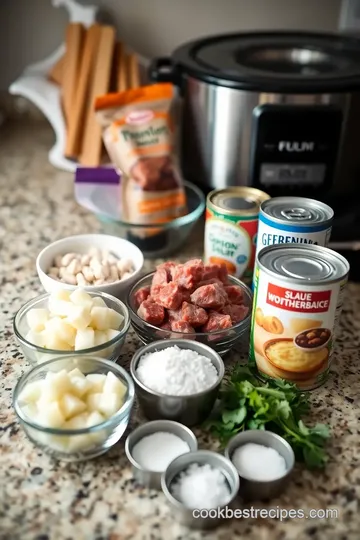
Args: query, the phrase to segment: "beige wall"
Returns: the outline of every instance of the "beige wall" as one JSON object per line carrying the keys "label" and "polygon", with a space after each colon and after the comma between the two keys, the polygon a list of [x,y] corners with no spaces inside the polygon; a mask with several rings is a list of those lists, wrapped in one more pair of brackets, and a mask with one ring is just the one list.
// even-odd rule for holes
{"label": "beige wall", "polygon": [[[268,29],[303,29],[329,31],[336,31],[341,0],[95,0],[91,3],[97,4],[107,12],[115,21],[119,35],[130,45],[141,54],[148,57],[169,54],[176,46],[189,39],[211,34],[241,30]],[[64,8],[56,9],[52,7],[50,0],[0,0],[0,90],[4,90],[28,63],[41,59],[53,51],[63,38],[64,30],[67,19]]]}

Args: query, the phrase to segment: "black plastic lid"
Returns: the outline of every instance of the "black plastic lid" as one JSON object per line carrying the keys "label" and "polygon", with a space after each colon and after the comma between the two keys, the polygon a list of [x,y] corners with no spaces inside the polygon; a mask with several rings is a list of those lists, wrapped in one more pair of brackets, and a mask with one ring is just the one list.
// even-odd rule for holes
{"label": "black plastic lid", "polygon": [[332,34],[293,32],[272,32],[258,33],[240,33],[215,36],[190,42],[176,49],[172,56],[173,67],[178,74],[186,74],[203,81],[222,86],[266,92],[314,93],[334,91],[342,92],[360,89],[360,40],[350,37]]}

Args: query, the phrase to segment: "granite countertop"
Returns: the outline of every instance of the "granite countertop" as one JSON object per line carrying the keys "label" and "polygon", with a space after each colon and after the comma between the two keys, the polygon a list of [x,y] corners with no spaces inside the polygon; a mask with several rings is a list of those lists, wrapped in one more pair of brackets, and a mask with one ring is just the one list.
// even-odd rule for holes
{"label": "granite countertop", "polygon": [[[340,330],[330,378],[326,385],[312,393],[312,412],[310,420],[329,423],[333,430],[329,450],[329,461],[324,472],[309,472],[299,465],[285,494],[263,507],[297,509],[336,508],[340,511],[338,519],[290,519],[281,522],[275,519],[241,519],[228,522],[212,532],[204,533],[189,531],[176,523],[162,493],[148,491],[135,484],[124,451],[124,439],[107,454],[92,461],[70,464],[55,462],[34,446],[24,435],[16,420],[11,403],[13,388],[18,378],[28,367],[15,341],[12,330],[12,317],[23,303],[41,292],[35,268],[35,259],[39,251],[49,243],[67,235],[99,231],[99,225],[94,217],[78,206],[74,200],[72,175],[54,170],[46,159],[53,137],[50,127],[41,123],[31,125],[21,122],[3,126],[0,133],[0,233],[1,251],[0,280],[1,377],[0,384],[0,538],[5,540],[106,540],[147,539],[182,540],[244,538],[251,540],[295,539],[348,540],[359,538],[360,522],[359,506],[360,490],[360,411],[359,385],[360,365],[360,285],[349,283],[345,298]],[[131,330],[118,362],[127,367],[133,353],[141,345]],[[189,242],[178,258],[182,260],[202,254],[202,232],[200,227],[193,242]],[[197,429],[200,449],[218,449],[217,443]],[[246,360],[246,344],[226,358],[227,365]],[[129,429],[143,420],[135,407]],[[146,270],[151,269],[155,261],[146,261]]]}

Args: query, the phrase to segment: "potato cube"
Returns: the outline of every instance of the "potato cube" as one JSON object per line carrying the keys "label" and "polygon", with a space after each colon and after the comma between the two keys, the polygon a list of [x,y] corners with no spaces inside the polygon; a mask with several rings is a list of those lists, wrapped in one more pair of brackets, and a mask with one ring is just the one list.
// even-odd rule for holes
{"label": "potato cube", "polygon": [[86,401],[87,408],[89,412],[91,412],[95,411],[99,412],[100,408],[101,401],[103,394],[101,393],[92,393],[87,396]]}
{"label": "potato cube", "polygon": [[25,404],[22,408],[22,411],[28,419],[33,420],[31,421],[36,421],[36,418],[38,414],[38,410],[36,404],[34,403],[30,403],[26,405]]}
{"label": "potato cube", "polygon": [[102,344],[107,342],[109,339],[107,333],[109,331],[105,331],[95,330],[94,338],[94,342],[95,346],[98,346]]}
{"label": "potato cube", "polygon": [[127,391],[126,387],[121,380],[117,377],[111,372],[109,371],[107,374],[103,389],[103,393],[105,394],[109,394],[113,393],[117,394],[120,398],[122,401]]}
{"label": "potato cube", "polygon": [[102,298],[98,296],[98,297],[92,297],[93,307],[97,306],[98,307],[107,307],[106,303],[105,302]]}
{"label": "potato cube", "polygon": [[85,451],[89,449],[95,445],[96,444],[91,435],[92,434],[83,434],[81,435],[74,435],[69,437],[69,441],[68,450],[72,452],[76,452]]}
{"label": "potato cube", "polygon": [[40,398],[44,382],[43,380],[37,380],[27,384],[23,389],[19,397],[19,401],[21,402],[28,403],[34,403]]}
{"label": "potato cube", "polygon": [[94,347],[95,342],[94,339],[94,330],[91,328],[85,328],[85,329],[77,331],[75,339],[75,350],[79,350],[86,349]]}
{"label": "potato cube", "polygon": [[60,290],[53,291],[50,296],[50,300],[60,300],[64,301],[69,302],[71,291],[66,289],[58,289]]}
{"label": "potato cube", "polygon": [[90,310],[93,305],[93,300],[92,298],[87,292],[80,288],[76,288],[70,295],[70,301],[74,304],[76,305],[88,307]]}
{"label": "potato cube", "polygon": [[47,377],[44,381],[42,391],[40,398],[44,403],[59,400],[65,394],[71,391],[72,386],[71,381],[65,369],[58,372],[53,373],[49,378]]}
{"label": "potato cube", "polygon": [[38,347],[45,347],[46,343],[46,333],[42,331],[43,332],[36,332],[32,330],[31,330],[26,334],[25,339],[32,344]]}
{"label": "potato cube", "polygon": [[88,413],[84,412],[80,414],[75,416],[68,420],[66,422],[63,427],[65,429],[73,430],[80,429],[84,429],[87,427]]}
{"label": "potato cube", "polygon": [[109,309],[108,314],[108,328],[115,329],[113,330],[118,330],[123,323],[124,319],[124,318],[121,314],[114,310],[115,309],[107,308]]}
{"label": "potato cube", "polygon": [[46,436],[44,443],[50,447],[54,449],[59,451],[66,452],[68,449],[70,437],[64,435],[60,435],[42,434]]}
{"label": "potato cube", "polygon": [[30,329],[36,332],[40,332],[45,329],[45,324],[49,317],[49,313],[47,309],[32,309],[28,311],[26,318],[28,325]]}
{"label": "potato cube", "polygon": [[85,376],[80,369],[76,367],[77,368],[75,368],[69,372],[68,373],[69,378],[72,379],[74,377],[84,378],[85,380]]}
{"label": "potato cube", "polygon": [[78,330],[82,330],[86,328],[89,324],[91,320],[91,312],[89,307],[85,306],[78,306],[70,303],[70,308],[66,321],[72,325],[72,326]]}
{"label": "potato cube", "polygon": [[46,407],[41,407],[41,408],[37,417],[37,422],[45,427],[49,427],[56,428],[60,427],[64,424],[65,420],[64,416],[61,411],[59,404],[60,403],[56,401],[52,401],[54,402],[48,403]]}
{"label": "potato cube", "polygon": [[53,335],[61,341],[66,343],[70,346],[74,346],[76,333],[76,329],[65,320],[59,317],[53,317],[47,321],[45,327],[47,335]]}
{"label": "potato cube", "polygon": [[80,399],[76,396],[69,393],[63,395],[60,403],[61,409],[66,419],[73,417],[85,411],[86,409],[86,404]]}
{"label": "potato cube", "polygon": [[94,411],[89,414],[87,422],[87,427],[91,427],[99,424],[105,421],[105,419],[98,411]]}
{"label": "potato cube", "polygon": [[102,394],[99,405],[98,410],[101,413],[107,418],[109,418],[115,414],[121,407],[123,402],[121,398],[118,394],[113,392],[113,393]]}
{"label": "potato cube", "polygon": [[96,330],[105,330],[109,329],[109,321],[108,317],[109,313],[109,308],[105,307],[98,307],[96,306],[92,308],[91,313],[91,319],[90,326]]}
{"label": "potato cube", "polygon": [[86,375],[86,379],[91,383],[91,387],[88,391],[88,393],[101,393],[103,389],[106,378],[106,375],[102,374],[98,374],[94,373],[95,374],[90,374]]}
{"label": "potato cube", "polygon": [[70,302],[65,300],[61,300],[50,297],[49,302],[49,308],[50,314],[54,316],[67,317],[70,311],[73,306]]}
{"label": "potato cube", "polygon": [[91,385],[84,376],[83,378],[79,377],[71,377],[72,390],[72,394],[76,395],[76,396],[81,398],[91,389]]}
{"label": "potato cube", "polygon": [[110,329],[106,331],[107,339],[109,341],[113,340],[116,337],[120,334],[120,331],[118,330]]}
{"label": "potato cube", "polygon": [[45,347],[48,349],[56,350],[60,350],[67,351],[72,350],[72,347],[66,342],[62,340],[57,336],[56,332],[52,332],[48,331],[45,330],[44,332],[46,335]]}

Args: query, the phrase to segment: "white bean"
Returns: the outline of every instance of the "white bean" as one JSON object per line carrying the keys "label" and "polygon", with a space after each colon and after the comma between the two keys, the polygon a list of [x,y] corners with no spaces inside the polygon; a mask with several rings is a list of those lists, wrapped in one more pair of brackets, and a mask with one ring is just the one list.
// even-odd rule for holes
{"label": "white bean", "polygon": [[109,255],[107,259],[107,261],[108,261],[110,265],[112,265],[116,264],[118,260],[114,255],[110,254]]}
{"label": "white bean", "polygon": [[116,265],[111,265],[110,268],[110,279],[114,282],[119,280],[119,277],[117,267]]}
{"label": "white bean", "polygon": [[103,274],[105,279],[107,279],[109,277],[110,273],[110,267],[108,263],[103,261],[102,268]]}
{"label": "white bean", "polygon": [[57,255],[55,258],[55,266],[59,268],[62,266],[62,255]]}
{"label": "white bean", "polygon": [[121,276],[126,272],[132,272],[133,270],[133,264],[131,260],[127,259],[120,259],[122,260],[118,261],[117,266],[119,273]]}
{"label": "white bean", "polygon": [[97,279],[94,283],[95,286],[103,285],[104,284],[104,280],[102,279]]}
{"label": "white bean", "polygon": [[94,275],[97,280],[104,280],[105,276],[104,275],[103,269],[102,269],[101,265],[100,265],[93,269]]}
{"label": "white bean", "polygon": [[67,267],[67,273],[74,275],[75,275],[82,271],[81,270],[82,268],[80,263],[77,259],[73,259]]}
{"label": "white bean", "polygon": [[91,247],[88,252],[88,253],[90,256],[95,258],[99,260],[101,259],[101,250],[96,247]]}
{"label": "white bean", "polygon": [[84,268],[84,266],[88,266],[90,262],[91,256],[88,254],[86,254],[81,257],[81,264]]}
{"label": "white bean", "polygon": [[89,264],[92,269],[93,269],[98,266],[101,265],[100,259],[96,257],[92,257],[90,260]]}
{"label": "white bean", "polygon": [[81,286],[85,286],[89,284],[88,283],[84,276],[81,272],[80,272],[76,274],[76,277],[77,285]]}
{"label": "white bean", "polygon": [[92,269],[88,266],[83,266],[82,271],[83,274],[86,280],[90,283],[94,280],[94,275]]}
{"label": "white bean", "polygon": [[64,274],[66,274],[66,268],[62,266],[59,269],[59,277],[62,278],[64,277]]}
{"label": "white bean", "polygon": [[63,276],[63,281],[69,284],[73,285],[77,285],[77,281],[75,276],[71,274],[65,273]]}
{"label": "white bean", "polygon": [[54,278],[55,276],[56,278],[59,274],[59,268],[55,267],[50,267],[48,274],[49,275]]}
{"label": "white bean", "polygon": [[70,263],[72,260],[77,258],[77,254],[73,252],[65,254],[62,258],[61,265],[67,267]]}
{"label": "white bean", "polygon": [[121,277],[121,280],[124,280],[132,276],[132,273],[128,272],[124,272]]}

